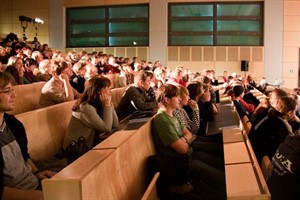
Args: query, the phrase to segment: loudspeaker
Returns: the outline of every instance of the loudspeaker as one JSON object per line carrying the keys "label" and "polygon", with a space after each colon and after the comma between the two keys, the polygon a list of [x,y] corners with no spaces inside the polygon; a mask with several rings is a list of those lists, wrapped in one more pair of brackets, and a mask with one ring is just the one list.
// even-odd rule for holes
{"label": "loudspeaker", "polygon": [[241,61],[241,71],[248,71],[249,63],[249,61]]}

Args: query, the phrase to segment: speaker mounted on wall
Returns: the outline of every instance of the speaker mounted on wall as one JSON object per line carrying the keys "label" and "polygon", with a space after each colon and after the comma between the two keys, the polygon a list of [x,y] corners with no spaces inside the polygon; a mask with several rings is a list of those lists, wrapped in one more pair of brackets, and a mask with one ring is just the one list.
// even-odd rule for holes
{"label": "speaker mounted on wall", "polygon": [[241,71],[248,71],[249,69],[249,61],[241,61]]}

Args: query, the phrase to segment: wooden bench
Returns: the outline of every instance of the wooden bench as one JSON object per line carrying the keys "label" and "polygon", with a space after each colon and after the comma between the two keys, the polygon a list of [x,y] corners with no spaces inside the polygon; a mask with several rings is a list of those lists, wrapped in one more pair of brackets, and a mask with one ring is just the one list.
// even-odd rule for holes
{"label": "wooden bench", "polygon": [[223,129],[223,135],[225,166],[226,187],[227,195],[227,199],[235,199],[258,200],[267,200],[272,199],[266,183],[264,176],[258,163],[249,140],[246,134],[241,130],[237,128],[233,129],[229,128],[227,129]]}
{"label": "wooden bench", "polygon": [[114,88],[125,87],[126,85],[126,78],[125,76],[121,76],[118,74],[105,74],[107,75],[103,75],[111,81],[111,85],[110,88]]}
{"label": "wooden bench", "polygon": [[53,177],[42,181],[44,197],[45,200],[62,199],[60,200],[99,199],[137,200],[142,198],[151,199],[157,199],[155,192],[155,183],[158,175],[155,175],[149,186],[147,180],[147,160],[149,156],[155,154],[155,148],[152,140],[151,129],[151,120],[135,131],[118,131],[78,159],[65,168]]}
{"label": "wooden bench", "polygon": [[62,103],[47,107],[34,110],[16,115],[16,118],[22,122],[25,128],[28,140],[28,146],[29,152],[32,158],[36,160],[42,160],[50,158],[56,154],[61,150],[63,141],[71,116],[72,112],[72,108],[76,100]]}
{"label": "wooden bench", "polygon": [[116,109],[123,95],[128,87],[129,86],[124,86],[126,87],[123,87],[111,89],[111,93],[112,99],[111,99],[113,104],[115,108]]}
{"label": "wooden bench", "polygon": [[156,183],[160,174],[161,173],[157,172],[156,173],[148,186],[144,194],[141,199],[142,200],[157,200],[158,198],[157,199]]}
{"label": "wooden bench", "polygon": [[241,120],[242,122],[243,128],[245,131],[247,135],[249,135],[252,125],[252,124],[249,119],[247,115],[244,115]]}
{"label": "wooden bench", "polygon": [[20,85],[13,86],[16,94],[16,97],[14,102],[15,104],[15,108],[11,111],[7,113],[15,115],[22,113],[34,110],[40,108],[39,101],[41,93],[42,88],[46,82],[36,82],[36,83]]}

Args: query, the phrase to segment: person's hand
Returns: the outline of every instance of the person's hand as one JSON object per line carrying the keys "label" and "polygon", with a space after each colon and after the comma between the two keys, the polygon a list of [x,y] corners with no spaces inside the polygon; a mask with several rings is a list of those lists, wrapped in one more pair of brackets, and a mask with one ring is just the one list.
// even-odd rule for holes
{"label": "person's hand", "polygon": [[195,110],[196,109],[198,108],[197,102],[194,100],[190,99],[188,102],[188,104],[191,108]]}
{"label": "person's hand", "polygon": [[47,171],[42,171],[37,173],[36,176],[37,178],[42,179],[47,179],[53,177],[56,173],[56,172],[45,170]]}
{"label": "person's hand", "polygon": [[19,67],[21,68],[17,68],[18,74],[19,77],[23,77],[24,75],[24,71],[23,67]]}
{"label": "person's hand", "polygon": [[100,99],[104,106],[110,106],[111,104],[111,94],[107,93],[108,92],[104,93],[106,92],[101,92],[100,97]]}
{"label": "person's hand", "polygon": [[67,74],[61,74],[58,76],[61,81],[68,81],[69,79]]}
{"label": "person's hand", "polygon": [[211,96],[209,91],[207,91],[203,93],[202,100],[205,102],[209,102],[211,100]]}

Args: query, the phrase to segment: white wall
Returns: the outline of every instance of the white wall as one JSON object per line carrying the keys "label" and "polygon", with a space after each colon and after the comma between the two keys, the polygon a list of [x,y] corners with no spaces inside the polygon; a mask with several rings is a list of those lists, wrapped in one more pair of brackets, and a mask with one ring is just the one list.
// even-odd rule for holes
{"label": "white wall", "polygon": [[269,83],[274,83],[276,78],[280,81],[282,76],[283,54],[283,0],[265,0],[265,11],[264,28],[265,26],[264,33],[264,44],[265,50],[264,75]]}

